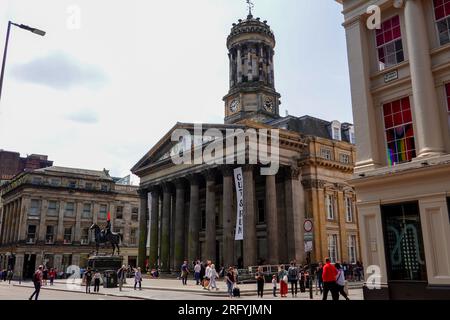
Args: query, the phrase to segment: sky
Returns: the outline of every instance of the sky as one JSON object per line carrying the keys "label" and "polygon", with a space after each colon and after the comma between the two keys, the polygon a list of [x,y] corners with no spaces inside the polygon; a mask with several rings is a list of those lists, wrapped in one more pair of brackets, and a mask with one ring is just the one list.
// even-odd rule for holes
{"label": "sky", "polygon": [[[234,22],[247,16],[246,0],[69,0],[0,0],[0,46],[2,55],[8,20],[44,30],[48,33],[43,37],[13,26],[11,31],[2,96],[0,102],[0,149],[20,152],[24,156],[28,154],[46,154],[55,165],[97,170],[108,169],[113,176],[127,176],[134,165],[178,122],[199,123],[223,123],[224,113],[223,97],[229,90],[228,61],[226,39]],[[352,122],[351,102],[345,36],[340,5],[333,0],[254,0],[253,15],[269,22],[278,42],[275,49],[275,87],[282,97],[281,115],[310,115],[330,121]]]}

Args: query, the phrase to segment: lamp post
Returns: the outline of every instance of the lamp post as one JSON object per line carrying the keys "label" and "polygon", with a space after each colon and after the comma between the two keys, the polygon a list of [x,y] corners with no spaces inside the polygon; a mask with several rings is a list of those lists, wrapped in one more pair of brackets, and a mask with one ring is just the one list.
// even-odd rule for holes
{"label": "lamp post", "polygon": [[6,59],[7,55],[8,46],[11,27],[13,25],[25,30],[29,31],[40,36],[44,36],[47,32],[34,28],[30,27],[26,25],[13,23],[14,22],[9,21],[7,30],[6,39],[3,57],[1,73],[0,74],[0,101],[1,99],[2,91],[4,75]]}

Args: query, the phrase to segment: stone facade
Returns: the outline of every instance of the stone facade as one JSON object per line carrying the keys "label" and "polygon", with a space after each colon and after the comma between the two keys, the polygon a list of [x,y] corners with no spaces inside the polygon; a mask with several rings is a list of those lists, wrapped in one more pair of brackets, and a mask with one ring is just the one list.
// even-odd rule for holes
{"label": "stone facade", "polygon": [[[106,171],[97,171],[55,167],[50,167],[20,174],[0,188],[3,205],[3,219],[0,242],[1,267],[6,268],[11,256],[15,257],[15,277],[29,277],[38,265],[44,263],[59,270],[65,270],[70,265],[86,266],[87,258],[96,250],[92,232],[88,230],[92,224],[98,224],[102,229],[106,225],[107,213],[110,212],[113,231],[123,233],[123,241],[121,245],[121,253],[124,257],[125,262],[135,266],[137,262],[140,212],[137,187],[116,184]],[[111,253],[111,247],[100,246],[99,253]]]}
{"label": "stone facade", "polygon": [[[363,258],[370,271],[366,273],[365,298],[400,299],[450,299],[450,223],[449,219],[450,163],[449,97],[450,93],[450,40],[447,19],[450,15],[443,1],[414,0],[396,1],[371,1],[369,5],[378,5],[381,13],[379,29],[368,28],[367,20],[373,12],[367,13],[368,1],[356,0],[343,0],[344,25],[347,39],[352,99],[358,151],[354,179],[350,182],[356,186]],[[381,289],[369,290],[377,281]]]}

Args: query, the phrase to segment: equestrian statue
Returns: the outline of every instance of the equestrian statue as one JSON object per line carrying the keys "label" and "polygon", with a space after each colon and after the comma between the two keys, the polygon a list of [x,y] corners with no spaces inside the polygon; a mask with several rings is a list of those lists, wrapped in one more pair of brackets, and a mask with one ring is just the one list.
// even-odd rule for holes
{"label": "equestrian statue", "polygon": [[90,228],[90,230],[94,230],[96,246],[96,255],[98,255],[99,244],[105,243],[105,244],[109,242],[112,246],[113,251],[111,255],[114,255],[116,247],[119,256],[120,254],[120,250],[119,245],[120,241],[123,241],[123,235],[120,233],[116,233],[111,231],[110,213],[108,213],[107,223],[105,229],[101,230],[97,224],[93,224]]}

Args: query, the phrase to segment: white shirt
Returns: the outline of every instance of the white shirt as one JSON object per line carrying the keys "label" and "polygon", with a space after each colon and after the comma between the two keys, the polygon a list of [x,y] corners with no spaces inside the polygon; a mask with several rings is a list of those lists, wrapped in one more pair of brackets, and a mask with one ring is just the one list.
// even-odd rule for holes
{"label": "white shirt", "polygon": [[201,265],[200,264],[196,264],[194,267],[194,272],[199,273],[201,272]]}
{"label": "white shirt", "polygon": [[345,279],[344,272],[341,268],[340,270],[339,268],[337,277],[336,282],[336,283],[341,286],[344,286],[345,284]]}
{"label": "white shirt", "polygon": [[205,271],[205,275],[207,278],[211,278],[211,270],[212,270],[210,266],[207,266]]}

